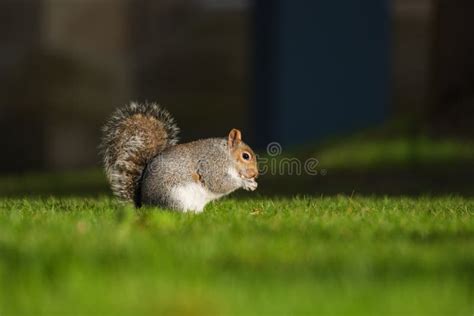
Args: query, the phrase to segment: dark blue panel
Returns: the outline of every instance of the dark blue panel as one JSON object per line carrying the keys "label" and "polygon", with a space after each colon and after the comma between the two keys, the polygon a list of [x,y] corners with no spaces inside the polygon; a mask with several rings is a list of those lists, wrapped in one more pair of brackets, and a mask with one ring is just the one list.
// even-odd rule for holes
{"label": "dark blue panel", "polygon": [[[271,120],[272,138],[287,144],[296,144],[316,141],[332,135],[340,134],[369,126],[382,120],[387,116],[389,99],[389,25],[388,2],[380,0],[352,1],[294,1],[279,0],[277,9],[272,11],[278,15],[267,36],[276,37],[272,52],[267,51],[267,56],[272,62],[274,73],[266,78],[262,76],[256,80],[273,80],[274,84],[270,90],[273,95],[270,106],[276,114]],[[256,105],[260,107],[264,102],[262,97]],[[262,85],[257,82],[257,88]]]}

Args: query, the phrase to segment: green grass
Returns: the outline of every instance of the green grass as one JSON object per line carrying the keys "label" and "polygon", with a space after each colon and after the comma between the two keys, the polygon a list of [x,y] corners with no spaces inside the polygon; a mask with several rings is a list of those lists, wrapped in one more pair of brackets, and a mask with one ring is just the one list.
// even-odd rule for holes
{"label": "green grass", "polygon": [[[456,140],[437,140],[420,137],[375,138],[356,137],[320,146],[319,150],[301,150],[301,157],[316,157],[328,172],[326,176],[286,177],[268,175],[261,178],[258,193],[240,193],[212,204],[201,215],[183,214],[152,208],[137,210],[111,199],[103,173],[99,170],[0,177],[0,315],[275,315],[474,315],[474,188],[472,183],[474,147]],[[304,192],[308,197],[291,197]],[[426,197],[403,197],[407,194]],[[357,193],[373,195],[364,198]]]}
{"label": "green grass", "polygon": [[414,166],[433,167],[438,167],[446,169],[454,167],[459,164],[472,166],[474,159],[474,146],[472,142],[463,141],[452,139],[434,139],[421,136],[419,137],[396,137],[380,139],[369,139],[361,137],[355,137],[352,139],[344,139],[322,147],[313,154],[320,162],[322,167],[334,169],[353,169],[402,168],[409,168]]}
{"label": "green grass", "polygon": [[226,315],[273,314],[350,315],[474,315],[474,199],[458,197],[421,198],[341,197],[323,198],[263,199],[228,199],[209,205],[204,213],[197,215],[176,213],[154,209],[135,210],[107,198],[0,198],[0,315],[166,315]]}

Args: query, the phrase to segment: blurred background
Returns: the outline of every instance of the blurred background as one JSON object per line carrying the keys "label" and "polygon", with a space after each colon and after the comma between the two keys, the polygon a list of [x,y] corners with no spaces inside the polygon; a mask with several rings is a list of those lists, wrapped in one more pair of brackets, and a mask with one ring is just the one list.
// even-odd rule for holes
{"label": "blurred background", "polygon": [[242,128],[245,140],[264,155],[267,143],[278,142],[283,146],[283,157],[318,158],[321,173],[317,176],[270,176],[262,178],[260,194],[334,194],[345,193],[409,195],[441,194],[474,195],[474,5],[471,0],[369,0],[360,2],[323,1],[201,0],[0,0],[0,141],[0,195],[54,194],[100,194],[108,192],[97,152],[101,127],[114,108],[130,101],[157,101],[173,113],[181,129],[183,142],[204,137],[225,136],[232,127]]}

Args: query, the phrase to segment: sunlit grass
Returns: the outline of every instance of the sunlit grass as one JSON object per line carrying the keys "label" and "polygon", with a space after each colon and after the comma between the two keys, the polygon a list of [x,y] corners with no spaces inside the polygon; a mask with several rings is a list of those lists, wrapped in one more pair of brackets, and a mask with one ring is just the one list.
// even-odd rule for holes
{"label": "sunlit grass", "polygon": [[[360,138],[335,142],[310,151],[309,156],[318,158],[327,175],[314,177],[266,176],[259,179],[260,187],[256,193],[242,193],[209,205],[201,215],[185,214],[150,208],[136,210],[111,198],[103,173],[99,169],[51,174],[45,173],[0,177],[0,250],[0,315],[213,315],[286,315],[290,314],[327,315],[474,315],[474,203],[471,184],[460,178],[472,165],[473,147],[459,141],[401,137],[383,140]],[[366,181],[337,176],[337,170],[354,170],[394,168],[387,176],[377,173]],[[415,167],[433,167],[429,173],[441,174],[437,183],[418,175]],[[426,197],[404,198],[402,192],[431,192],[432,187],[448,187]],[[358,196],[357,192],[382,193],[398,187],[397,193],[403,197]],[[324,189],[331,193],[352,192],[353,196],[325,196]],[[407,182],[392,177],[407,168]],[[308,192],[314,196],[281,197]],[[448,168],[459,165],[461,169],[455,174]],[[452,196],[443,192],[457,192],[465,197]],[[283,151],[282,156],[299,155]]]}
{"label": "sunlit grass", "polygon": [[474,311],[474,200],[455,197],[433,198],[391,198],[349,197],[235,200],[229,199],[210,204],[200,215],[176,213],[152,208],[137,210],[106,197],[98,198],[0,199],[0,315],[49,315],[53,314],[84,315],[156,315],[263,314],[430,315],[471,315]]}

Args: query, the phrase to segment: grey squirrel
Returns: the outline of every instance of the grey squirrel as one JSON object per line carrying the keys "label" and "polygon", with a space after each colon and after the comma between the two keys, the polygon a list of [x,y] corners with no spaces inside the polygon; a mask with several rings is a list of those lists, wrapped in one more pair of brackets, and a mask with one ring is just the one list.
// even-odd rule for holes
{"label": "grey squirrel", "polygon": [[232,129],[226,138],[208,138],[178,145],[179,129],[171,115],[165,109],[154,103],[132,103],[122,108],[118,108],[103,128],[103,138],[100,146],[107,178],[114,194],[122,200],[134,202],[135,206],[152,205],[183,211],[201,212],[207,203],[226,195],[240,188],[253,191],[257,188],[258,169],[256,156],[250,147],[242,141],[240,130]]}

